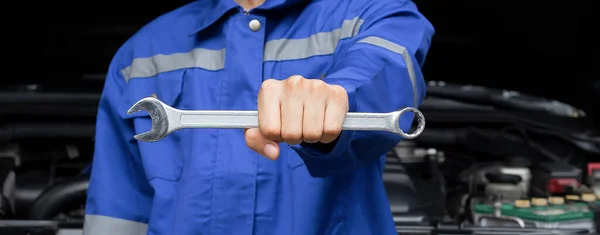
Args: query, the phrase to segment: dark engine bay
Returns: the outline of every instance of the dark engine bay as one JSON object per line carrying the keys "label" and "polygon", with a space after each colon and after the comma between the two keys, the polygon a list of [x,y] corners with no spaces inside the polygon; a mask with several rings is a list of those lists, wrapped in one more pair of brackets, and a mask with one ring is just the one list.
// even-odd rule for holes
{"label": "dark engine bay", "polygon": [[[474,1],[435,2],[431,1],[415,1],[435,26],[437,32],[423,72],[428,82],[427,98],[419,108],[428,120],[424,133],[414,140],[400,142],[386,157],[386,167],[383,178],[399,234],[591,234],[600,229],[600,129],[598,125],[600,105],[600,81],[592,69],[591,62],[583,59],[565,60],[557,58],[578,58],[592,51],[582,47],[590,40],[588,7],[582,1],[557,7],[551,3],[525,3],[509,14],[503,14],[511,7]],[[117,3],[89,2],[84,6],[77,2],[61,3],[41,3],[40,10],[26,8],[41,16],[35,30],[16,29],[21,35],[43,37],[45,44],[38,60],[46,62],[39,68],[14,67],[29,74],[24,79],[4,80],[0,88],[0,234],[59,235],[81,234],[91,159],[93,155],[96,111],[106,68],[116,49],[141,26],[162,13],[181,5],[187,1],[173,1],[150,7],[142,13],[131,3],[117,7]],[[548,17],[559,11],[570,16],[557,23]],[[81,12],[67,12],[63,8],[76,8],[81,6]],[[67,16],[58,19],[59,13]]]}
{"label": "dark engine bay", "polygon": [[[383,177],[399,234],[515,234],[524,233],[547,234],[551,232],[580,233],[594,232],[600,220],[600,164],[586,159],[600,159],[600,137],[583,111],[563,103],[508,91],[494,90],[482,87],[449,84],[430,81],[429,95],[421,107],[427,118],[427,128],[421,136],[413,141],[403,141],[388,154]],[[92,156],[95,110],[91,108],[97,101],[99,95],[78,93],[28,93],[2,92],[0,98],[3,102],[3,123],[11,123],[0,129],[0,182],[2,182],[0,208],[0,234],[63,234],[70,229],[81,229],[83,219],[90,160]],[[60,109],[78,107],[80,116],[65,117]],[[484,97],[494,102],[468,102],[467,97]],[[63,118],[73,119],[65,122]]]}

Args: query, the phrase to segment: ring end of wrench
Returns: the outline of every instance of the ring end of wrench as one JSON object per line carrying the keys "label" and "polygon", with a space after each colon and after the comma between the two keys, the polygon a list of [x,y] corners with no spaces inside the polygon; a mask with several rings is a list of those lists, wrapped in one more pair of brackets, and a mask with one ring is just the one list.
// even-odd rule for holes
{"label": "ring end of wrench", "polygon": [[[425,118],[423,114],[417,109],[412,107],[408,107],[396,112],[394,112],[393,120],[394,126],[395,131],[394,132],[400,135],[405,139],[413,139],[417,137],[424,131],[425,127]],[[403,131],[400,126],[400,119],[402,115],[407,112],[411,112],[415,114],[415,118],[417,119],[417,126],[416,130],[412,133],[408,134]]]}

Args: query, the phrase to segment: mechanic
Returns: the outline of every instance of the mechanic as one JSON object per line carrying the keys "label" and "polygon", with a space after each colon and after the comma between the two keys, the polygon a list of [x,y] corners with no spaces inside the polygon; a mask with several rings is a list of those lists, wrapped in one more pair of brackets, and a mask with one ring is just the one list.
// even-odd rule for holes
{"label": "mechanic", "polygon": [[[435,30],[412,2],[405,0],[198,0],[159,17],[144,27],[121,46],[110,65],[98,110],[95,151],[87,200],[84,235],[190,234],[362,234],[396,234],[382,179],[384,160],[382,156],[401,140],[397,134],[386,132],[340,131],[346,112],[389,112],[410,106],[417,107],[425,96],[425,84],[421,70]],[[192,110],[259,110],[259,129],[186,129],[177,131],[158,142],[137,142],[132,136],[151,129],[151,120],[145,111],[127,115],[128,108],[138,100],[152,95],[174,108]],[[402,115],[400,124],[405,133],[409,131],[414,115]]]}

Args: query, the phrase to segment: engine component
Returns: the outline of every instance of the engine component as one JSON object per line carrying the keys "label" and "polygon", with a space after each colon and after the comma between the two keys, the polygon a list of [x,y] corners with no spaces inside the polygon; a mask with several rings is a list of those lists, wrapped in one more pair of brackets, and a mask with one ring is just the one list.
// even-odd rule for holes
{"label": "engine component", "polygon": [[542,163],[535,169],[534,178],[534,182],[532,186],[532,192],[535,196],[544,197],[554,195],[563,195],[573,193],[581,186],[581,170],[579,169],[563,163]]}
{"label": "engine component", "polygon": [[548,200],[544,198],[532,198],[531,200],[531,204],[534,206],[539,206],[537,207],[543,206],[547,206],[548,204]]}
{"label": "engine component", "polygon": [[53,219],[61,212],[71,209],[75,209],[81,205],[75,204],[86,200],[85,199],[89,183],[89,174],[84,174],[73,178],[60,181],[51,186],[42,193],[35,202],[31,209],[30,215],[30,219],[39,220]]}
{"label": "engine component", "polygon": [[[473,205],[473,217],[479,226],[495,226],[510,227],[521,226],[517,221],[511,225],[507,223],[506,219],[498,220],[499,215],[510,218],[515,218],[516,221],[522,220],[526,227],[553,229],[584,228],[591,231],[595,230],[595,213],[589,204],[597,205],[600,201],[596,201],[596,197],[592,194],[585,197],[590,201],[578,201],[565,204],[556,203],[561,201],[555,197],[549,198],[534,198],[530,200],[516,200],[513,202],[506,202],[501,205],[498,212],[498,206],[491,202],[481,202]],[[548,204],[548,200],[555,203]]]}
{"label": "engine component", "polygon": [[563,205],[565,200],[564,199],[563,197],[549,197],[548,199],[548,203],[552,205]]}
{"label": "engine component", "polygon": [[581,200],[587,202],[592,202],[596,201],[596,196],[594,194],[586,193],[587,194],[582,194],[581,196]]}
{"label": "engine component", "polygon": [[[495,201],[494,201],[492,205],[493,211],[491,215],[489,214],[480,215],[476,217],[475,217],[478,224],[483,225],[481,224],[486,224],[486,221],[492,221],[501,224],[508,224],[515,223],[521,228],[525,228],[525,222],[521,219],[517,217],[504,215],[502,212],[503,203],[501,201],[497,200]],[[529,206],[529,204],[525,205]]]}
{"label": "engine component", "polygon": [[531,206],[531,202],[528,200],[515,200],[514,205],[514,207],[519,208],[530,208]]}
{"label": "engine component", "polygon": [[14,169],[16,165],[15,159],[8,157],[4,157],[0,156],[0,218],[10,216],[14,213],[14,196],[15,176]]}
{"label": "engine component", "polygon": [[600,194],[600,163],[599,163],[593,162],[595,163],[588,163],[587,182],[588,184],[596,194]]}
{"label": "engine component", "polygon": [[500,172],[503,174],[517,175],[521,177],[521,181],[517,184],[522,190],[524,195],[529,195],[529,190],[531,183],[531,173],[530,169],[531,163],[529,159],[524,157],[511,157],[507,162],[505,166],[500,166]]}
{"label": "engine component", "polygon": [[519,175],[515,175],[496,173],[486,173],[485,176],[489,183],[485,187],[485,195],[493,197],[499,197],[506,200],[513,200],[524,197],[526,196],[525,191],[518,185],[522,180]]}

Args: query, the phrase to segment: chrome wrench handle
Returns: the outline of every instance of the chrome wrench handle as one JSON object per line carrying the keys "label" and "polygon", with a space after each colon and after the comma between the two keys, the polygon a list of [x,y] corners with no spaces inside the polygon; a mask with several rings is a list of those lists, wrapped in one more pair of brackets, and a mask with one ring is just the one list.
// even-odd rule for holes
{"label": "chrome wrench handle", "polygon": [[[409,107],[398,111],[387,113],[361,113],[351,112],[347,113],[342,128],[344,130],[382,131],[389,131],[400,135],[406,139],[413,139],[420,135],[424,129],[425,125],[425,119],[422,113],[417,109]],[[195,111],[179,110],[179,125],[176,129],[193,128],[258,128],[258,111]],[[400,128],[399,123],[400,117],[407,112],[414,112],[418,121],[417,129],[413,133],[407,134]]]}
{"label": "chrome wrench handle", "polygon": [[183,129],[184,128],[257,128],[258,126],[258,115],[257,111],[181,111],[180,116],[180,121]]}

